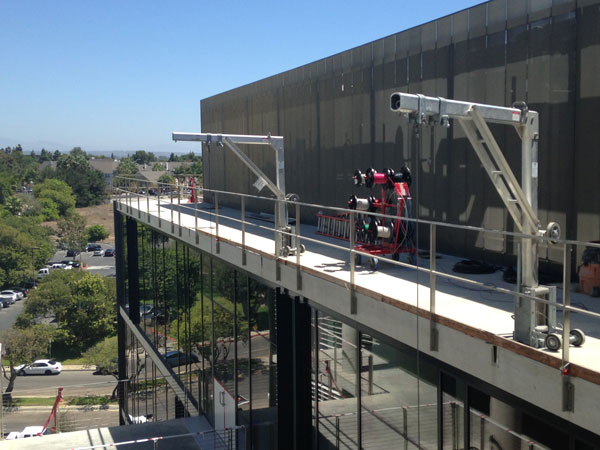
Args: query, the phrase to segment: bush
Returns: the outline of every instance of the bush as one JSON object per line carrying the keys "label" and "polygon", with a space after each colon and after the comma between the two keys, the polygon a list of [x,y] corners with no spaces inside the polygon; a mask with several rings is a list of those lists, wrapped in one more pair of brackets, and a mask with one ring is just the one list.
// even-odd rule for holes
{"label": "bush", "polygon": [[110,235],[103,225],[96,224],[88,227],[86,231],[87,235],[87,240],[91,242],[103,241],[105,239]]}

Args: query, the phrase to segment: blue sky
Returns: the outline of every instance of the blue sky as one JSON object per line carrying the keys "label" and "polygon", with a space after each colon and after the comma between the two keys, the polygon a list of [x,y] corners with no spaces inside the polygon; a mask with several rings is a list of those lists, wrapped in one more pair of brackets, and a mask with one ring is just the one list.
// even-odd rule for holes
{"label": "blue sky", "polygon": [[141,148],[150,151],[189,151],[188,144],[172,144],[170,131],[200,131],[199,100],[349,49],[480,3],[466,0],[374,1],[305,1],[301,2],[265,1],[54,1],[2,0],[0,4],[0,46],[3,64],[0,74],[0,146],[23,144],[26,148],[69,149],[74,146],[95,151],[134,151]]}

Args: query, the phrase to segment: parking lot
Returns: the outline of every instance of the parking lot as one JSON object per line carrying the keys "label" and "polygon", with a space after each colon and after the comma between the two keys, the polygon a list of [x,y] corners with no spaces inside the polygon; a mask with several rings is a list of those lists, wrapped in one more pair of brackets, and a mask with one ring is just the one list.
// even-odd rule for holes
{"label": "parking lot", "polygon": [[[95,252],[83,252],[75,257],[76,258],[66,256],[66,251],[57,251],[55,254],[50,264],[73,260],[80,263],[84,269],[102,276],[115,276],[115,259],[112,255],[108,257],[103,254],[102,256],[93,256]],[[98,243],[104,251],[107,249],[114,249],[114,245],[111,243]]]}
{"label": "parking lot", "polygon": [[[115,257],[93,256],[93,252],[83,252],[75,258],[70,257],[66,257],[66,251],[57,251],[52,259],[48,264],[57,263],[64,261],[74,260],[81,263],[83,269],[102,276],[115,276]],[[8,329],[14,325],[17,317],[23,310],[27,297],[6,308],[0,309],[0,330]],[[115,248],[112,243],[100,243],[103,250]],[[51,269],[54,270],[62,270],[60,269]]]}

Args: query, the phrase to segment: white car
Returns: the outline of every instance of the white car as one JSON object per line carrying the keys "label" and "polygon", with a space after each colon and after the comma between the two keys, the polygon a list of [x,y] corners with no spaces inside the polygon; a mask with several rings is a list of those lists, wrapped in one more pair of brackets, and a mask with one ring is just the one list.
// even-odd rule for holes
{"label": "white car", "polygon": [[100,248],[95,250],[94,249],[93,256],[103,256],[105,251],[105,250]]}
{"label": "white car", "polygon": [[9,289],[10,290],[5,290],[1,292],[0,291],[0,295],[6,295],[15,294],[16,296],[15,300],[20,300],[24,298],[24,294],[22,292]]}
{"label": "white car", "polygon": [[30,364],[24,364],[17,366],[14,368],[18,375],[24,376],[25,375],[44,375],[59,374],[62,370],[62,364],[56,361],[47,359],[41,359],[37,360]]}
{"label": "white car", "polygon": [[6,297],[10,297],[11,299],[11,304],[14,304],[17,300],[19,297],[16,291],[5,290],[0,292],[0,296]]}

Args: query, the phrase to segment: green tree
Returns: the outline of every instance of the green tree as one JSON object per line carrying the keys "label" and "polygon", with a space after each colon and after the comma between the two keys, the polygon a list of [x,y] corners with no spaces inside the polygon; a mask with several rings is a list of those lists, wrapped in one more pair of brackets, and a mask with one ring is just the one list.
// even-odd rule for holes
{"label": "green tree", "polygon": [[88,155],[81,148],[76,147],[67,155],[61,156],[57,164],[58,169],[57,174],[59,178],[67,183],[72,189],[75,196],[77,207],[84,207],[100,203],[105,196],[105,191],[106,185],[103,174],[99,171],[91,167],[88,160]]}
{"label": "green tree", "polygon": [[132,160],[138,164],[147,164],[151,162],[157,161],[157,159],[153,152],[147,152],[143,150],[137,150],[132,157]]}
{"label": "green tree", "polygon": [[5,204],[7,209],[14,215],[21,215],[23,212],[23,203],[21,199],[14,195],[7,198]]}
{"label": "green tree", "polygon": [[108,237],[109,233],[104,226],[99,224],[95,224],[87,228],[86,231],[87,240],[91,242],[95,242],[102,241]]}
{"label": "green tree", "polygon": [[152,167],[152,171],[165,171],[166,169],[165,165],[161,163],[157,162],[155,163],[154,163]]}
{"label": "green tree", "polygon": [[122,158],[119,163],[116,170],[119,175],[132,175],[138,172],[138,168],[137,164],[131,158]]}
{"label": "green tree", "polygon": [[52,246],[47,228],[40,226],[35,219],[8,215],[0,218],[0,285],[6,284],[17,285],[31,279],[36,268],[43,264],[52,254]]}
{"label": "green tree", "polygon": [[0,340],[3,345],[3,360],[8,362],[9,370],[7,375],[5,366],[3,366],[4,377],[9,381],[5,392],[3,396],[3,404],[6,406],[11,401],[11,396],[18,373],[15,369],[16,366],[23,364],[32,362],[48,354],[49,344],[54,334],[54,328],[46,324],[39,324],[25,329],[11,328],[0,332]]}
{"label": "green tree", "polygon": [[[110,374],[114,376],[117,380],[119,379],[118,370],[118,340],[117,336],[111,336],[99,342],[92,347],[91,347],[83,353],[83,362],[86,367],[90,367],[97,368],[98,372],[105,375]],[[118,382],[112,392],[111,400],[115,400],[117,398],[118,386]]]}
{"label": "green tree", "polygon": [[157,181],[160,183],[174,184],[175,182],[175,177],[169,174],[165,173],[159,177]]}
{"label": "green tree", "polygon": [[43,210],[46,220],[56,220],[56,217],[50,217],[52,212],[56,209],[60,218],[68,215],[75,207],[75,198],[69,185],[63,181],[49,178],[40,183],[35,186],[33,192],[35,197],[42,203]]}
{"label": "green tree", "polygon": [[87,234],[85,229],[86,225],[86,218],[77,213],[73,212],[73,213],[58,221],[57,225],[58,227],[58,243],[60,248],[82,251],[86,244],[87,238]]}
{"label": "green tree", "polygon": [[33,324],[46,317],[54,317],[57,324],[56,340],[80,350],[86,348],[104,338],[113,335],[115,331],[115,309],[116,293],[115,280],[86,272],[72,270],[70,271],[54,271],[42,281],[36,290],[30,294],[23,313],[18,322],[20,326],[27,326]]}

